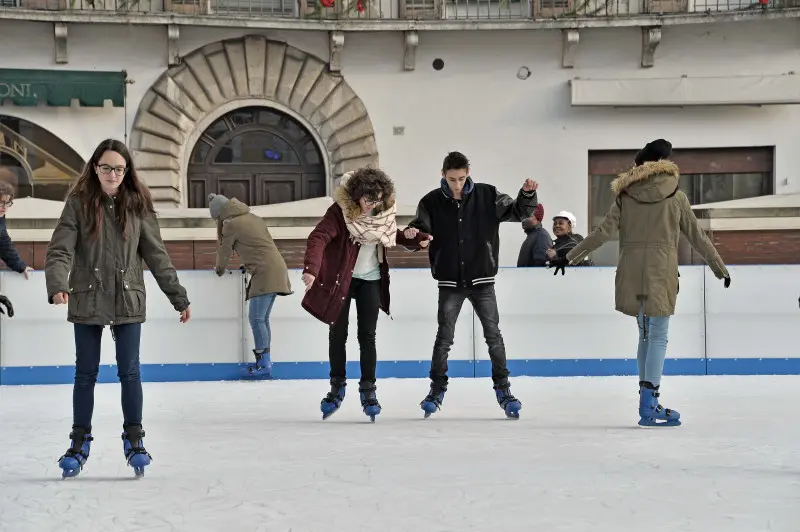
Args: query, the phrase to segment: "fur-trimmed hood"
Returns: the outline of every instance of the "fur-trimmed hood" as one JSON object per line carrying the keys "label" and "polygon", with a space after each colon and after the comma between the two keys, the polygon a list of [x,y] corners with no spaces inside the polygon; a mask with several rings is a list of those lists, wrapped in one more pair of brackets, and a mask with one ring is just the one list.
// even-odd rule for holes
{"label": "fur-trimmed hood", "polygon": [[[340,183],[335,190],[333,196],[334,201],[339,205],[342,210],[346,220],[353,221],[363,216],[361,208],[357,201],[352,199],[346,189],[346,185],[353,172],[348,172],[342,176]],[[396,199],[394,193],[385,198],[384,196],[382,203],[375,208],[375,214],[385,211],[395,205]]]}
{"label": "fur-trimmed hood", "polygon": [[680,172],[677,166],[674,162],[666,160],[660,160],[651,162],[646,162],[640,166],[636,166],[627,172],[619,175],[611,184],[611,188],[615,195],[619,196],[624,192],[640,202],[645,203],[653,203],[661,201],[674,193],[678,189]]}

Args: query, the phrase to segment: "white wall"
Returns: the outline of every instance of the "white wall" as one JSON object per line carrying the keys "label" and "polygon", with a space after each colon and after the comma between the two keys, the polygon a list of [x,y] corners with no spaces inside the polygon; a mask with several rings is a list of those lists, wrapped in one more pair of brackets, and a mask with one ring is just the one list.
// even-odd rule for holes
{"label": "white wall", "polygon": [[[777,74],[795,70],[800,62],[800,33],[793,19],[749,23],[703,24],[665,27],[653,69],[640,69],[641,33],[638,28],[582,30],[575,69],[561,69],[561,35],[559,31],[457,32],[421,32],[416,71],[403,71],[403,37],[401,32],[347,33],[343,55],[343,75],[367,106],[375,131],[382,166],[398,181],[398,201],[413,205],[425,192],[437,186],[442,159],[448,150],[461,150],[472,159],[474,178],[496,184],[503,191],[513,194],[527,176],[541,182],[540,197],[546,216],[567,208],[578,217],[578,232],[586,233],[588,208],[588,151],[595,149],[637,149],[652,138],[668,138],[676,148],[720,147],[766,145],[775,146],[776,193],[800,192],[800,149],[800,111],[796,105],[758,108],[617,109],[571,108],[567,81],[573,77],[604,78],[693,76],[728,76],[740,74]],[[8,68],[126,69],[135,83],[128,87],[127,129],[131,126],[139,99],[166,68],[166,28],[136,26],[70,25],[69,65],[54,65],[52,24],[0,22],[0,64]],[[86,158],[100,139],[124,132],[126,115],[120,110],[100,110],[3,107],[2,112],[27,118],[56,133]],[[251,33],[241,28],[183,28],[179,48],[183,55],[207,43]],[[327,59],[327,35],[323,32],[262,31],[267,37],[284,41]],[[523,234],[518,224],[506,224],[502,230],[501,265],[514,265]],[[515,77],[519,67],[526,66],[534,74],[524,82]],[[444,59],[445,68],[437,72],[430,67],[434,58]],[[404,136],[393,136],[393,126],[405,126]]]}
{"label": "white wall", "polygon": [[[576,268],[554,278],[549,269],[510,269],[500,271],[496,287],[501,315],[500,324],[513,374],[586,375],[630,373],[634,371],[638,330],[634,319],[614,311],[613,287],[615,271],[611,268]],[[670,321],[667,371],[704,375],[707,361],[711,372],[767,372],[800,373],[800,359],[796,351],[798,266],[743,266],[730,268],[733,284],[727,291],[704,266],[681,267],[681,289],[675,316]],[[252,360],[252,339],[242,298],[242,276],[237,271],[218,279],[211,271],[183,271],[178,274],[192,301],[192,320],[184,326],[150,275],[146,275],[148,320],[143,330],[141,361],[146,366],[186,365],[188,373],[193,365],[233,365]],[[31,280],[4,270],[0,276],[0,290],[14,302],[16,317],[0,319],[0,383],[8,372],[73,366],[74,360],[72,326],[66,322],[66,308],[47,305],[43,272],[34,272]],[[381,313],[378,329],[379,376],[426,376],[436,329],[437,289],[427,270],[397,270],[392,272],[392,320]],[[300,308],[303,292],[300,288],[295,294],[277,299],[272,316],[272,356],[278,375],[324,377],[327,373],[327,328]],[[456,340],[449,360],[464,364],[489,360],[480,326],[467,302],[456,328]],[[347,360],[358,362],[355,309],[353,305]],[[113,344],[107,332],[101,364],[114,364]],[[290,272],[294,288],[302,287],[299,271]]]}

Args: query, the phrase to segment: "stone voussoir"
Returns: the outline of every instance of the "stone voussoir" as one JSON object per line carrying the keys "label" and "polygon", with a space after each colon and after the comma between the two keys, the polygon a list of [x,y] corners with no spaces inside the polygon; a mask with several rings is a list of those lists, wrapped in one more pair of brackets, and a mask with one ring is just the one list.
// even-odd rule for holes
{"label": "stone voussoir", "polygon": [[242,38],[216,42],[195,50],[184,57],[181,65],[166,70],[143,97],[130,136],[130,149],[143,178],[153,191],[154,201],[175,206],[181,204],[181,191],[186,189],[184,165],[194,147],[186,144],[187,138],[199,136],[198,124],[221,106],[232,101],[248,98],[264,99],[264,107],[269,107],[271,101],[288,106],[304,118],[326,145],[322,147],[333,167],[332,178],[365,165],[378,166],[379,162],[373,127],[364,104],[342,77],[327,72],[325,61],[283,42],[271,41],[260,35],[249,35]]}

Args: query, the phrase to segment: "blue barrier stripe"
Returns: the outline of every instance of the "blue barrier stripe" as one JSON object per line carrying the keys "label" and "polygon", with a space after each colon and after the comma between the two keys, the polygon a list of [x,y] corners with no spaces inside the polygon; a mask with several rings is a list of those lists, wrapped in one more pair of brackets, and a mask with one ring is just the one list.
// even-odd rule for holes
{"label": "blue barrier stripe", "polygon": [[[800,358],[732,358],[716,359],[694,358],[672,358],[665,361],[665,375],[800,375]],[[511,376],[528,376],[553,377],[637,375],[636,359],[515,359],[507,361]],[[225,363],[192,363],[188,364],[145,364],[141,365],[142,381],[147,382],[175,382],[240,380],[244,374],[247,364]],[[0,385],[72,384],[74,376],[74,366],[36,366],[32,367],[0,367]],[[273,372],[275,379],[328,379],[328,362],[275,362]],[[378,361],[377,378],[427,378],[430,364],[428,360],[413,361]],[[488,378],[491,374],[491,362],[484,360],[449,360],[449,377],[458,378]],[[99,372],[98,383],[118,382],[115,365],[102,365]],[[360,375],[359,362],[353,361],[347,364],[348,379],[357,380]]]}

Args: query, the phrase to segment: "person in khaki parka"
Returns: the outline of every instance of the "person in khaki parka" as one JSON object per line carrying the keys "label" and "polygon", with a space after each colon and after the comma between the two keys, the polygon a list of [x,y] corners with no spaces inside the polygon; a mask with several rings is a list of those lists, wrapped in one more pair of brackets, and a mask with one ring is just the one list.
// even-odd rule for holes
{"label": "person in khaki parka", "polygon": [[73,426],[70,436],[71,446],[58,462],[65,478],[79,474],[90,453],[95,384],[97,379],[101,355],[101,340],[105,326],[109,326],[116,345],[117,372],[121,385],[121,402],[123,413],[123,450],[128,463],[140,477],[152,458],[143,445],[144,431],[142,427],[143,395],[140,373],[140,343],[142,323],[146,321],[146,297],[143,265],[146,265],[184,324],[191,318],[190,303],[162,239],[151,195],[145,184],[139,179],[128,149],[119,141],[108,139],[99,144],[69,194],[46,251],[45,272],[48,302],[56,305],[67,304],[67,320],[73,324],[76,353],[76,365],[73,395]]}
{"label": "person in khaki parka", "polygon": [[684,235],[692,246],[704,259],[718,279],[723,279],[726,289],[730,284],[730,276],[720,256],[699,225],[685,193],[679,189],[679,169],[674,162],[666,160],[671,154],[672,146],[667,140],[659,139],[648,144],[636,155],[634,167],[614,180],[611,186],[616,198],[604,220],[594,231],[563,258],[551,262],[556,274],[566,266],[578,263],[619,231],[619,261],[616,274],[616,311],[636,317],[639,329],[638,362],[640,389],[639,424],[643,426],[680,425],[680,414],[676,411],[663,408],[658,402],[660,382],[666,353],[669,319],[674,313],[678,290],[678,246],[680,234]]}
{"label": "person in khaki parka", "polygon": [[254,350],[256,364],[248,368],[249,373],[265,378],[272,378],[270,315],[277,295],[287,296],[292,293],[287,266],[263,220],[251,212],[248,206],[235,198],[229,199],[222,195],[210,194],[208,198],[211,217],[217,221],[218,225],[217,231],[219,243],[215,272],[222,277],[233,251],[237,252],[241,259],[244,267],[251,277],[247,287],[246,298],[249,302],[248,316],[255,343]]}

